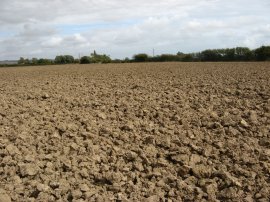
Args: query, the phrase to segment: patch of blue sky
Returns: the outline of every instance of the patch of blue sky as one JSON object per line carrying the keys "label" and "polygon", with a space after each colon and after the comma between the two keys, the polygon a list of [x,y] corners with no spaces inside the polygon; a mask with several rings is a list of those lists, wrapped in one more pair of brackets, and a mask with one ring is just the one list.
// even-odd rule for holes
{"label": "patch of blue sky", "polygon": [[4,31],[0,31],[0,37],[2,38],[12,36],[15,34],[12,32]]}
{"label": "patch of blue sky", "polygon": [[70,34],[86,32],[94,30],[102,29],[119,28],[127,26],[131,26],[136,24],[140,22],[142,20],[137,19],[135,20],[130,20],[111,22],[102,22],[83,24],[65,24],[57,25],[56,28],[57,29],[59,30],[61,34],[66,35],[70,35]]}

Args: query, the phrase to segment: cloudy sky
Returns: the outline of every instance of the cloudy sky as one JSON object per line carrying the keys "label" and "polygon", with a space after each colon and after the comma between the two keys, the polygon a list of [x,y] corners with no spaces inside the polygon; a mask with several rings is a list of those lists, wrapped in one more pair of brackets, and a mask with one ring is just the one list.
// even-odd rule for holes
{"label": "cloudy sky", "polygon": [[53,58],[57,55],[68,54],[78,57],[78,55],[88,55],[95,50],[99,53],[105,53],[114,58],[132,57],[133,54],[142,52],[152,54],[153,47],[156,54],[198,51],[209,48],[222,48],[240,46],[255,48],[261,45],[270,45],[270,0],[264,0],[158,0],[85,0],[0,0],[0,60],[9,59],[17,59],[21,56],[29,58],[36,57]]}

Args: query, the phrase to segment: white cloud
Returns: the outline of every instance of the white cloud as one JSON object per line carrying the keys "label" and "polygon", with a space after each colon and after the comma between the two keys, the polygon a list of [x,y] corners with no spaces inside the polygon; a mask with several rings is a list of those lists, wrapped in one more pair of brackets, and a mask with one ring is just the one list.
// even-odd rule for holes
{"label": "white cloud", "polygon": [[15,59],[21,56],[30,57],[45,57],[54,58],[56,54],[72,54],[76,56],[80,53],[88,54],[95,49],[95,50],[109,54],[113,57],[129,57],[138,52],[146,52],[150,54],[154,47],[157,53],[169,53],[197,51],[208,48],[232,47],[241,45],[253,48],[261,45],[270,43],[269,33],[270,29],[269,21],[270,17],[269,11],[270,5],[268,0],[260,0],[256,1],[248,0],[230,0],[226,1],[214,0],[163,0],[157,1],[151,0],[147,1],[141,0],[134,1],[130,0],[113,0],[109,1],[101,0],[79,0],[75,1],[67,0],[55,0],[41,1],[27,0],[23,1],[15,0],[0,0],[0,33],[9,33],[0,35],[0,59]]}
{"label": "white cloud", "polygon": [[45,47],[55,47],[60,46],[63,41],[64,40],[60,37],[52,37],[50,38],[46,41],[42,42],[42,43],[41,45]]}

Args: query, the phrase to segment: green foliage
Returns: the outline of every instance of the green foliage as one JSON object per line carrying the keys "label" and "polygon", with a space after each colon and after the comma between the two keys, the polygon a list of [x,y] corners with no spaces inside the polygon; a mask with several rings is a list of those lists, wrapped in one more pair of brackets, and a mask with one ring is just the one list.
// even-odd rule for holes
{"label": "green foliage", "polygon": [[38,63],[38,59],[36,58],[32,58],[31,64],[32,62],[33,65],[37,65]]}
{"label": "green foliage", "polygon": [[206,50],[201,52],[201,61],[250,61],[254,59],[254,57],[253,53],[249,48],[245,47],[235,47],[237,48],[218,49],[212,49]]}
{"label": "green foliage", "polygon": [[215,49],[212,50],[208,49],[209,50],[202,51],[201,54],[201,60],[204,61],[221,61],[222,57],[222,55],[219,50]]}
{"label": "green foliage", "polygon": [[69,55],[66,55],[64,56],[66,60],[66,64],[70,64],[75,62],[73,61],[75,61],[73,56]]}
{"label": "green foliage", "polygon": [[247,61],[252,60],[254,59],[254,55],[252,51],[249,48],[245,47],[236,47],[235,50],[235,60],[238,61]]}
{"label": "green foliage", "polygon": [[112,62],[111,58],[107,55],[103,54],[104,55],[97,54],[95,50],[90,56],[84,56],[80,59],[80,63],[82,64],[97,63],[110,63]]}
{"label": "green foliage", "polygon": [[176,55],[178,56],[180,62],[181,61],[186,62],[190,62],[196,60],[197,56],[198,57],[196,53],[192,54],[187,54],[180,52],[179,51]]}
{"label": "green foliage", "polygon": [[163,54],[160,56],[160,60],[161,62],[170,61],[179,61],[179,57],[177,55],[169,54]]}
{"label": "green foliage", "polygon": [[22,57],[20,57],[19,61],[18,59],[18,64],[19,64],[21,65],[25,63],[25,59]]}
{"label": "green foliage", "polygon": [[88,56],[83,56],[82,58],[81,56],[80,63],[81,64],[90,64],[91,62],[91,58]]}
{"label": "green foliage", "polygon": [[28,65],[32,63],[31,62],[27,57],[24,61],[24,64]]}
{"label": "green foliage", "polygon": [[219,51],[223,57],[223,60],[226,61],[234,61],[235,59],[235,49],[233,48],[229,49],[229,48],[225,49],[222,49]]}
{"label": "green foliage", "polygon": [[112,63],[120,63],[125,62],[120,59],[115,59],[110,62]]}
{"label": "green foliage", "polygon": [[145,62],[149,60],[149,56],[148,55],[144,53],[139,53],[141,54],[134,55],[133,58],[135,62]]}
{"label": "green foliage", "polygon": [[18,61],[18,65],[42,65],[63,64],[78,63],[82,64],[97,63],[120,63],[143,62],[158,62],[181,61],[185,62],[210,61],[270,61],[270,46],[262,46],[254,50],[251,50],[246,47],[241,47],[221,49],[208,49],[201,52],[193,53],[186,54],[182,52],[178,52],[177,54],[164,54],[151,57],[144,53],[140,53],[133,56],[133,59],[126,58],[122,60],[118,59],[112,60],[109,55],[101,54],[97,54],[95,50],[90,56],[84,56],[79,59],[74,59],[74,57],[70,55],[62,55],[56,56],[54,60],[47,59],[43,58],[38,59],[36,58],[29,59],[21,57]]}
{"label": "green foliage", "polygon": [[75,59],[74,62],[75,64],[79,64],[80,63],[80,59]]}
{"label": "green foliage", "polygon": [[53,64],[53,60],[41,58],[40,59],[34,58],[31,59],[31,60],[27,58],[25,59],[22,57],[21,56],[18,62],[19,65],[27,65],[25,66],[32,65],[49,65]]}
{"label": "green foliage", "polygon": [[134,61],[137,62],[147,62],[145,61],[153,62],[157,62],[180,61],[186,62],[199,61],[211,61],[215,62],[220,61],[250,61],[259,60],[263,61],[266,60],[270,60],[270,46],[263,46],[253,51],[246,47],[241,47],[221,49],[208,49],[201,52],[185,54],[186,53],[179,52],[175,55],[171,54],[166,54],[158,55],[154,57],[149,57],[145,54],[138,54],[134,56]]}
{"label": "green foliage", "polygon": [[75,62],[73,61],[75,61],[73,56],[69,55],[58,55],[60,56],[56,56],[54,61],[56,65],[57,64],[70,64]]}
{"label": "green foliage", "polygon": [[262,46],[259,48],[255,49],[255,56],[256,60],[261,61],[269,61],[270,59],[270,46]]}
{"label": "green foliage", "polygon": [[39,60],[38,58],[37,64],[40,65],[49,65],[53,64],[53,61],[49,59],[40,58]]}
{"label": "green foliage", "polygon": [[65,60],[64,56],[60,55],[61,56],[56,56],[54,61],[55,61],[56,64],[65,64]]}
{"label": "green foliage", "polygon": [[130,61],[130,60],[127,56],[124,60],[125,63],[129,63]]}
{"label": "green foliage", "polygon": [[95,50],[94,53],[91,54],[90,57],[91,62],[89,63],[109,63],[111,62],[111,58],[107,55],[103,54],[104,55],[97,54]]}
{"label": "green foliage", "polygon": [[185,62],[189,62],[194,61],[194,57],[190,54],[186,54],[182,57],[181,61]]}
{"label": "green foliage", "polygon": [[177,54],[176,55],[180,57],[184,56],[186,55],[182,52],[177,52]]}

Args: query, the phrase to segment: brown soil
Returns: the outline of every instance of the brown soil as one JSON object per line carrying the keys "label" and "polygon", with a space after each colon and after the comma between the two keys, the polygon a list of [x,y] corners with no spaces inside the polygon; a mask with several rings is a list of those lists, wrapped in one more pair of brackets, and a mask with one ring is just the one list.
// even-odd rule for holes
{"label": "brown soil", "polygon": [[0,68],[0,202],[17,201],[189,201],[256,201],[267,202],[270,198],[270,63],[151,63],[145,64],[79,65],[39,67]]}

